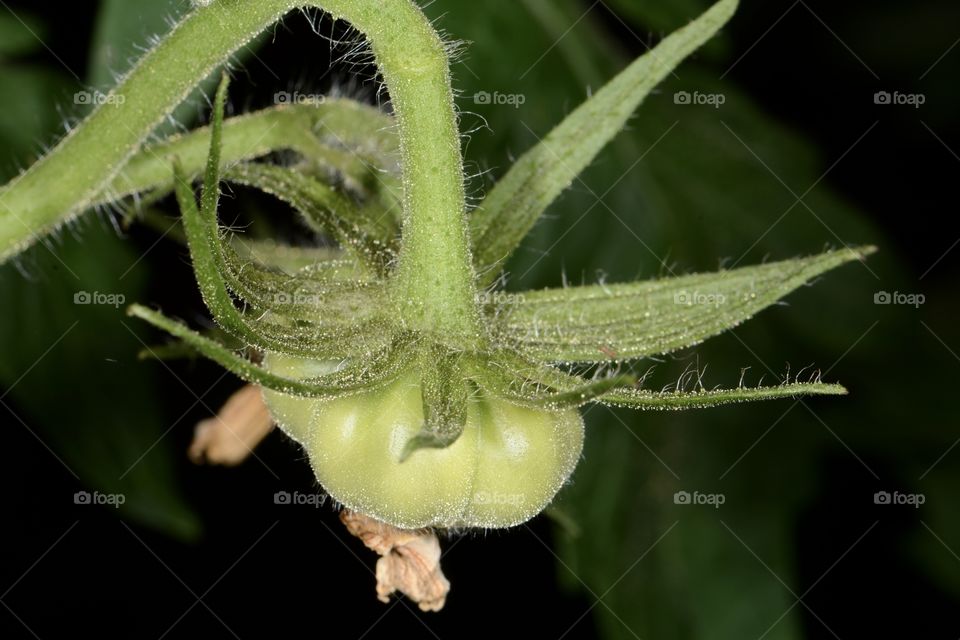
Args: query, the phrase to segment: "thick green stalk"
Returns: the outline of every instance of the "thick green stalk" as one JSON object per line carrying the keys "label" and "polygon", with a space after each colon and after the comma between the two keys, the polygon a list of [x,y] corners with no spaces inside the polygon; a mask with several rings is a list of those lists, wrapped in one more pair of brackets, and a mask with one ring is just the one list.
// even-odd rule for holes
{"label": "thick green stalk", "polygon": [[446,52],[443,43],[419,8],[409,0],[214,0],[185,17],[162,43],[146,54],[111,96],[42,159],[0,191],[0,260],[14,255],[84,210],[111,181],[154,128],[206,77],[231,54],[291,10],[314,5],[348,21],[368,38],[388,88],[399,126],[404,184],[404,240],[398,268],[397,299],[402,301],[401,314],[411,328],[428,330],[461,342],[476,335],[477,315],[465,217],[462,162]]}

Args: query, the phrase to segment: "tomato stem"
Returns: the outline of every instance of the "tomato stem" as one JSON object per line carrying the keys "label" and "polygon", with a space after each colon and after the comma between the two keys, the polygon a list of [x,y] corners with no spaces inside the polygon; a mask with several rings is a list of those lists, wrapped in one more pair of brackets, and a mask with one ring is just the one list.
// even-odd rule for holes
{"label": "tomato stem", "polygon": [[400,134],[404,187],[403,245],[400,253],[395,290],[402,321],[411,328],[425,330],[459,343],[476,339],[478,321],[465,215],[462,161],[446,51],[443,43],[421,10],[411,0],[213,0],[186,16],[161,43],[148,52],[102,103],[46,156],[0,190],[0,260],[14,255],[88,208],[109,184],[156,126],[206,77],[229,58],[231,54],[290,11],[306,5],[316,6],[348,21],[368,38],[392,99]]}

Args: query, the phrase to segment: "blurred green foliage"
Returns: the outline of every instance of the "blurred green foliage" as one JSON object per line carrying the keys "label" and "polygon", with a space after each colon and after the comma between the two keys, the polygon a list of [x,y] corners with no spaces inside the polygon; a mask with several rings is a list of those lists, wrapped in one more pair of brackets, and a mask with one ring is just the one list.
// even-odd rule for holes
{"label": "blurred green foliage", "polygon": [[[736,638],[799,638],[804,609],[781,581],[797,590],[796,523],[816,494],[836,489],[822,486],[824,458],[837,455],[863,475],[867,489],[846,498],[869,512],[872,483],[909,488],[921,472],[896,478],[870,465],[902,454],[903,441],[873,426],[887,423],[903,398],[871,389],[905,334],[919,338],[915,364],[945,354],[918,334],[917,323],[872,305],[874,291],[903,289],[906,280],[882,233],[862,214],[829,189],[822,177],[836,158],[824,158],[810,141],[771,119],[735,83],[718,79],[735,59],[712,46],[686,64],[641,107],[633,123],[543,220],[510,265],[510,287],[556,286],[563,278],[572,283],[652,277],[813,253],[827,245],[877,243],[883,252],[878,259],[838,271],[742,328],[692,351],[690,359],[640,365],[657,367],[649,385],[671,384],[689,365],[710,365],[703,384],[735,383],[742,367],[751,367],[745,380],[753,383],[813,364],[851,387],[852,397],[733,408],[694,413],[639,415],[598,408],[589,411],[585,457],[561,499],[561,508],[579,524],[579,536],[558,529],[560,576],[574,589],[586,589],[605,637]],[[439,1],[429,8],[449,33],[470,42],[462,62],[454,67],[465,130],[481,116],[486,126],[470,136],[466,155],[492,180],[584,98],[629,61],[609,37],[609,23],[579,2],[527,0],[482,6]],[[610,3],[613,10],[658,32],[686,24],[706,3],[620,2]],[[723,508],[676,506],[672,496],[679,490],[725,494]],[[472,96],[479,91],[526,95],[522,106],[476,104]],[[724,95],[723,107],[677,105],[675,92]],[[930,424],[923,447],[932,453],[948,446],[938,425]],[[942,561],[946,552],[918,528],[916,546]],[[868,129],[868,122],[843,143],[852,146]],[[942,516],[934,526],[960,535]],[[957,477],[944,467],[943,487]],[[854,544],[861,531],[837,545]],[[952,567],[938,571],[956,577]]]}
{"label": "blurred green foliage", "polygon": [[[14,311],[0,314],[0,339],[4,346],[0,369],[6,411],[18,416],[12,420],[54,449],[66,468],[88,487],[106,493],[122,493],[127,497],[122,508],[127,516],[180,538],[195,538],[200,523],[179,492],[171,443],[163,437],[176,417],[164,410],[162,397],[156,391],[156,370],[136,362],[142,328],[131,323],[125,326],[124,305],[75,304],[75,296],[100,294],[129,302],[145,297],[146,273],[132,269],[139,260],[138,252],[121,238],[104,218],[91,216],[17,260],[0,268],[0,308]],[[0,22],[0,42],[4,42],[0,64],[0,92],[5,97],[0,129],[6,161],[14,157],[24,167],[38,156],[40,142],[50,140],[62,121],[57,107],[70,100],[71,94],[82,89],[64,69],[18,63],[18,58],[40,49],[42,29],[30,17],[18,21],[10,14]],[[119,30],[111,37],[125,43],[133,34]],[[14,173],[8,168],[1,179],[6,180]]]}

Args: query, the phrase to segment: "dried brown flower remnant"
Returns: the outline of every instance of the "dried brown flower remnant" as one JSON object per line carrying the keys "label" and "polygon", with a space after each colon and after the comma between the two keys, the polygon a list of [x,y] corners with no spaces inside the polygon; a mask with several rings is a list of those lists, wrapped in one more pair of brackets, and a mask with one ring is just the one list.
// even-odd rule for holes
{"label": "dried brown flower remnant", "polygon": [[376,567],[377,589],[378,599],[386,603],[395,591],[399,591],[417,603],[422,611],[438,611],[443,608],[450,585],[440,567],[441,552],[438,538],[434,532],[428,529],[408,530],[400,529],[366,516],[344,509],[339,516],[350,533],[359,538],[367,547],[381,555]]}
{"label": "dried brown flower remnant", "polygon": [[196,464],[206,463],[233,466],[241,463],[252,453],[252,449],[260,443],[273,428],[273,421],[263,401],[261,389],[254,385],[246,385],[232,395],[220,410],[216,416],[199,422],[196,426],[193,440],[188,451],[189,458]]}

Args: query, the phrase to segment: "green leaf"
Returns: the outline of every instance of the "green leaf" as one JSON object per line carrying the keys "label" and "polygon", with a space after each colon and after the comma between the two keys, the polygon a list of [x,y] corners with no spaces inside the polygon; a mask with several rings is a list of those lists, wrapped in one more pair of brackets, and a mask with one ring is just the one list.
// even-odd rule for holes
{"label": "green leaf", "polygon": [[142,2],[127,0],[100,0],[89,55],[89,82],[100,89],[107,88],[114,84],[116,76],[127,72],[134,61],[142,55],[142,51],[149,38],[162,36],[170,30],[170,24],[184,14],[191,5],[175,0],[154,0],[150,2]]}
{"label": "green leaf", "polygon": [[[693,15],[700,13],[710,4],[708,0],[674,0],[670,2],[661,2],[650,0],[605,0],[610,8],[621,21],[624,27],[635,34],[639,31],[644,34],[652,32],[670,31]],[[711,41],[708,45],[713,45],[716,41]]]}
{"label": "green leaf", "polygon": [[[758,638],[795,602],[789,592],[718,522],[722,517],[797,594],[804,590],[796,575],[796,524],[822,477],[824,457],[849,455],[811,415],[791,402],[728,406],[709,411],[643,412],[595,405],[586,412],[589,436],[572,484],[561,493],[561,505],[584,532],[576,539],[556,530],[557,574],[587,602],[577,616],[605,594],[572,632],[608,638]],[[724,37],[715,38],[646,100],[640,113],[537,224],[507,265],[513,290],[552,286],[563,275],[572,284],[628,281],[667,273],[674,263],[700,271],[714,271],[721,259],[750,265],[770,256],[794,256],[830,244],[887,243],[872,222],[819,178],[868,129],[854,130],[835,153],[823,155],[809,135],[787,128],[734,83],[717,80],[737,56],[716,63],[706,52]],[[577,0],[535,0],[498,4],[497,11],[478,12],[468,3],[439,0],[425,9],[453,35],[471,42],[467,62],[454,66],[465,129],[478,125],[474,111],[490,126],[472,134],[467,160],[496,177],[580,102],[585,90],[596,89],[626,65],[617,21]],[[831,362],[853,345],[877,317],[871,298],[878,285],[864,265],[858,265],[792,295],[796,310],[772,309],[729,337],[711,340],[696,351],[700,361],[722,366],[760,365],[736,337],[778,369],[783,359]],[[807,402],[861,456],[877,450],[878,422],[893,411],[903,394],[887,393],[883,409],[877,408],[876,371],[894,361],[907,370],[927,370],[930,361],[903,362],[903,354],[880,346],[894,344],[915,321],[910,313],[894,327],[893,313],[841,363],[853,393],[841,402]],[[721,510],[677,508],[670,495],[680,489],[726,492],[729,501]],[[797,606],[765,636],[765,640],[797,640],[807,625]],[[696,14],[662,2],[622,0],[649,14],[663,9],[666,30]],[[724,93],[728,101],[721,109],[677,106],[674,92]],[[941,441],[945,415],[914,423],[929,426],[930,449],[915,457],[932,461],[950,444]],[[893,276],[891,251],[868,264],[881,275],[887,290],[911,285]],[[526,95],[521,107],[476,103],[477,91]],[[817,217],[800,204],[784,215],[795,199],[764,163],[798,194],[817,183],[805,199]],[[777,421],[776,427],[718,484],[717,479]],[[724,126],[724,122],[760,157],[760,161]],[[849,441],[851,428],[862,434],[858,443]],[[903,437],[898,433],[895,448],[902,457]],[[634,29],[645,40],[647,22]],[[929,381],[913,375],[921,390]],[[908,333],[912,345],[926,340]],[[659,456],[681,480],[657,461]],[[657,370],[675,366],[671,359]]]}
{"label": "green leaf", "polygon": [[41,151],[40,143],[61,125],[62,119],[55,107],[72,85],[66,77],[42,67],[35,67],[24,65],[1,65],[0,70],[0,139],[0,177],[5,178],[9,176],[10,170],[35,160]]}
{"label": "green leaf", "polygon": [[[0,271],[0,338],[0,385],[4,388],[2,412],[10,429],[26,429],[43,444],[86,489],[125,495],[126,500],[120,508],[122,516],[181,540],[196,539],[202,525],[178,483],[176,468],[184,453],[175,450],[164,435],[176,418],[157,394],[161,384],[156,375],[138,364],[135,355],[143,343],[121,323],[122,311],[110,304],[75,304],[75,296],[84,293],[133,299],[145,293],[148,281],[137,273],[118,279],[138,258],[137,252],[104,226],[92,225],[82,230],[82,242],[75,233],[64,234],[54,243],[36,247],[14,265],[5,265]],[[0,165],[6,178],[10,167],[25,166],[34,160],[45,142],[63,125],[57,107],[75,88],[71,78],[40,65],[13,65],[3,62],[0,72]],[[3,11],[0,15],[0,60],[38,50],[48,30],[28,16]],[[66,494],[54,509],[73,505],[73,495]]]}
{"label": "green leaf", "polygon": [[622,17],[626,19],[636,21],[652,29],[665,29],[688,16],[703,10],[704,6],[708,3],[703,0],[675,0],[671,3],[655,2],[644,0],[609,0],[610,6]]}
{"label": "green leaf", "polygon": [[808,258],[791,260],[709,274],[699,274],[627,284],[599,285],[543,290],[511,296],[496,312],[502,338],[537,359],[556,362],[581,362],[620,361],[667,353],[691,346],[738,325],[819,275],[843,264],[862,259],[874,251],[872,247],[832,251]]}
{"label": "green leaf", "polygon": [[[126,496],[120,512],[126,517],[180,539],[194,539],[200,534],[200,523],[177,481],[177,460],[186,454],[173,449],[171,439],[163,437],[177,417],[167,410],[156,374],[139,364],[135,355],[144,344],[123,321],[122,302],[145,294],[147,279],[134,274],[119,278],[138,258],[137,252],[103,226],[84,229],[82,240],[68,234],[54,249],[39,245],[24,260],[29,278],[10,264],[0,270],[0,305],[8,311],[0,315],[0,384],[5,388],[2,411],[8,429],[26,429],[55,454],[86,489]],[[56,510],[72,505],[73,495],[65,494]]]}
{"label": "green leaf", "polygon": [[[770,640],[799,640],[802,617],[790,609],[795,599],[750,551],[754,552],[777,576],[791,585],[795,577],[795,562],[790,553],[789,522],[784,520],[784,511],[797,507],[796,489],[788,485],[772,492],[748,483],[717,483],[714,462],[739,452],[723,449],[720,456],[706,449],[680,454],[696,437],[696,428],[680,427],[670,434],[663,420],[644,428],[639,425],[624,428],[616,419],[610,420],[611,431],[602,438],[589,418],[584,458],[598,463],[578,466],[573,484],[564,492],[560,504],[585,531],[576,539],[558,530],[555,540],[562,562],[556,571],[565,584],[582,592],[590,606],[602,595],[603,601],[593,609],[595,620],[583,619],[576,628],[581,632],[596,624],[598,637],[607,639],[664,638],[691,640],[714,638],[764,638]],[[680,490],[725,494],[724,507],[676,505],[672,495]],[[745,410],[727,409],[740,422],[756,415],[756,406]],[[778,461],[778,466],[796,469],[798,465]],[[619,412],[628,421],[629,412]],[[749,551],[734,535],[744,540]]]}
{"label": "green leaf", "polygon": [[[143,54],[143,49],[151,39],[161,37],[169,32],[173,23],[181,18],[191,7],[190,3],[177,0],[152,0],[148,2],[129,0],[101,0],[95,22],[88,64],[88,82],[98,90],[105,92],[115,84],[115,79],[127,73],[133,65]],[[199,106],[215,88],[219,74],[214,73],[201,83],[179,107],[154,132],[161,136],[172,134],[180,127],[191,126],[200,112]],[[237,54],[240,60],[246,58],[247,49]]]}
{"label": "green leaf", "polygon": [[508,257],[516,248],[548,206],[560,195],[623,127],[649,93],[678,65],[718,31],[734,13],[738,0],[721,0],[692,23],[667,37],[654,49],[638,59],[572,113],[536,146],[519,159],[488,195],[471,218],[471,233],[474,240],[475,267],[486,285],[492,282]]}
{"label": "green leaf", "polygon": [[0,14],[0,62],[5,58],[25,55],[34,52],[43,46],[43,39],[46,35],[46,30],[44,25],[31,17],[22,13],[15,13],[8,8]]}

